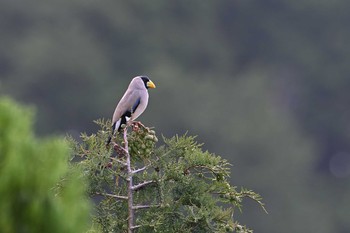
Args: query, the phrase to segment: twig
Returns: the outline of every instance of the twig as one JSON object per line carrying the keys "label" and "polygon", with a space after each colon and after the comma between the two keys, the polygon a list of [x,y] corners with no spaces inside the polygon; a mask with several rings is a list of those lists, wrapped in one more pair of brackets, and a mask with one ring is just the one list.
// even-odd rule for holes
{"label": "twig", "polygon": [[156,182],[152,180],[150,181],[146,181],[137,185],[133,186],[132,185],[132,190],[136,191],[137,190],[149,184],[154,183]]}
{"label": "twig", "polygon": [[159,207],[160,207],[160,205],[139,205],[131,207],[135,210],[142,209],[150,208]]}
{"label": "twig", "polygon": [[129,198],[126,196],[122,196],[106,193],[101,193],[97,192],[94,194],[108,197],[111,197],[119,199],[127,200]]}
{"label": "twig", "polygon": [[143,171],[148,168],[149,168],[149,166],[145,166],[141,168],[136,170],[133,170],[132,173],[135,174],[139,172]]}
{"label": "twig", "polygon": [[137,226],[132,226],[131,229],[132,230],[142,227],[142,225],[135,225]]}

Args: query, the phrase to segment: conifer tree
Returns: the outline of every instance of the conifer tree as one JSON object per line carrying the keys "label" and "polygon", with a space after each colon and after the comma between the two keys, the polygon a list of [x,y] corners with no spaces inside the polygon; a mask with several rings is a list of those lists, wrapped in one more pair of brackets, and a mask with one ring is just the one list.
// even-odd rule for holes
{"label": "conifer tree", "polygon": [[158,147],[156,144],[158,140],[153,130],[144,126],[140,122],[135,122],[130,126],[126,126],[122,132],[113,139],[111,145],[106,147],[105,143],[110,133],[110,121],[99,120],[95,122],[102,128],[95,134],[81,136],[82,142],[78,143],[71,139],[75,154],[81,158],[79,164],[89,181],[89,195],[96,199],[96,213],[94,217],[95,228],[103,232],[136,232],[140,233],[147,232],[204,232],[253,232],[235,220],[235,210],[241,210],[243,198],[250,198],[254,200],[265,210],[260,196],[252,191],[243,188],[239,190],[230,184],[227,179],[230,173],[230,164],[224,159],[207,151],[203,151],[201,147],[192,136],[175,136],[169,139],[163,138],[164,144]]}
{"label": "conifer tree", "polygon": [[70,152],[67,142],[62,138],[39,139],[34,136],[32,127],[33,115],[31,110],[7,98],[0,98],[0,233],[37,233],[41,232],[60,233],[74,233],[85,232],[89,224],[89,202],[86,197],[84,184],[81,178],[81,173],[69,164]]}

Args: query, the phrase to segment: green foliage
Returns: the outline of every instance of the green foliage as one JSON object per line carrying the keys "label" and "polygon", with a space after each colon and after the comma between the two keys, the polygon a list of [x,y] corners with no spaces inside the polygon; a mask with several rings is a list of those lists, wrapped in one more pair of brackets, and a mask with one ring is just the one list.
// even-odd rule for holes
{"label": "green foliage", "polygon": [[[252,191],[244,189],[238,190],[227,181],[230,171],[230,164],[224,159],[207,151],[203,151],[200,144],[195,141],[195,137],[189,136],[175,136],[169,139],[163,138],[165,144],[157,148],[154,144],[156,140],[154,131],[139,124],[132,125],[132,131],[128,135],[128,141],[130,151],[134,185],[133,196],[133,204],[135,208],[135,224],[138,232],[252,232],[237,222],[234,216],[236,210],[241,210],[242,202],[245,198],[252,198],[264,209],[260,196]],[[102,127],[97,133],[89,136],[82,134],[82,143],[73,142],[74,153],[83,159],[79,164],[90,183],[89,194],[98,200],[94,221],[103,232],[126,232],[128,228],[127,222],[130,216],[128,212],[128,186],[130,179],[130,173],[126,170],[127,153],[124,148],[120,146],[125,144],[118,134],[113,140],[110,148],[105,146],[105,141],[110,133],[108,129],[111,122],[100,120],[96,122]]]}
{"label": "green foliage", "polygon": [[80,173],[73,167],[69,167],[68,159],[70,154],[68,144],[61,138],[38,139],[33,135],[32,128],[33,115],[31,110],[6,98],[0,98],[0,198],[0,226],[1,232],[8,233],[16,233],[20,232],[33,233],[42,232],[73,233],[82,232],[87,229],[88,224],[89,202],[84,197],[85,190]]}

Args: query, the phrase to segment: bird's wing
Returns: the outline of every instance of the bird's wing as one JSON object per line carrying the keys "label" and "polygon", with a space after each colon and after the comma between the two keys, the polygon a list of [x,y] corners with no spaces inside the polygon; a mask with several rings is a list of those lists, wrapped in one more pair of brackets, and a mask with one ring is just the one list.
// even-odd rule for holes
{"label": "bird's wing", "polygon": [[140,100],[140,95],[139,91],[135,90],[128,90],[124,95],[118,104],[113,115],[112,121],[112,125],[113,124],[121,118],[125,113],[135,111],[133,108],[137,108],[139,104]]}
{"label": "bird's wing", "polygon": [[146,108],[148,103],[148,97],[149,99],[148,91],[146,90],[142,90],[140,91],[139,92],[139,101],[137,106],[134,110],[133,108],[133,113],[131,117],[131,120],[134,120],[142,114]]}
{"label": "bird's wing", "polygon": [[136,113],[135,112],[139,105],[141,100],[141,97],[139,97],[134,104],[131,109],[132,113]]}

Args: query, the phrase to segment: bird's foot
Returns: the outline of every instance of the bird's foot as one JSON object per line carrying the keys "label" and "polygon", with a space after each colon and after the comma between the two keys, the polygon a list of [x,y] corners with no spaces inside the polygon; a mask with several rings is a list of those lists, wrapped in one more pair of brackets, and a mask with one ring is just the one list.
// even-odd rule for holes
{"label": "bird's foot", "polygon": [[131,124],[133,131],[138,131],[140,128],[147,129],[140,121],[133,121]]}

